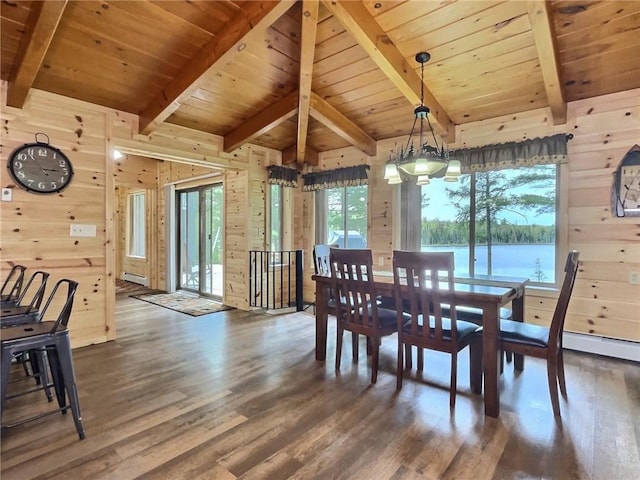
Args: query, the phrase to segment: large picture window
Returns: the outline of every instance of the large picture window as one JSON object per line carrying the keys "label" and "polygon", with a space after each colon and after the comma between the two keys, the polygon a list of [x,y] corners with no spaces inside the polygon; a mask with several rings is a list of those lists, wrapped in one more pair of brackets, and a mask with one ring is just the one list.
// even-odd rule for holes
{"label": "large picture window", "polygon": [[129,212],[128,221],[128,256],[145,258],[146,253],[146,219],[145,196],[145,192],[130,193],[128,199],[128,208]]}
{"label": "large picture window", "polygon": [[269,242],[271,251],[281,251],[283,248],[282,236],[283,230],[283,188],[281,185],[271,184],[269,187],[270,212],[269,219],[270,227],[269,231],[270,233]]}
{"label": "large picture window", "polygon": [[367,248],[367,185],[346,187],[334,188],[325,190],[326,198],[326,243],[343,248]]}
{"label": "large picture window", "polygon": [[456,273],[462,273],[528,277],[533,284],[555,284],[557,189],[557,172],[559,167],[554,164],[492,171],[479,172],[463,175],[458,183],[448,183],[436,180],[422,187],[421,251],[454,251]]}

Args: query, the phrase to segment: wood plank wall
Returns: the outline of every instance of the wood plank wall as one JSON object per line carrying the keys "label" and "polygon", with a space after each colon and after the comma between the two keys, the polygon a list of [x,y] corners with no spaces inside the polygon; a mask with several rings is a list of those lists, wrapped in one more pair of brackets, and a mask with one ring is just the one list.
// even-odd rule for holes
{"label": "wood plank wall", "polygon": [[[109,124],[113,111],[60,96],[32,90],[23,109],[5,108],[6,83],[2,82],[3,112],[2,146],[0,160],[4,166],[11,152],[20,145],[34,141],[35,132],[47,133],[51,144],[62,150],[72,162],[75,174],[70,186],[60,194],[43,196],[29,193],[15,186],[5,168],[0,169],[1,186],[13,189],[13,201],[0,203],[2,271],[3,278],[13,263],[25,264],[31,271],[41,269],[49,272],[51,285],[65,277],[78,281],[79,285],[70,322],[71,338],[73,347],[106,341],[115,337],[113,318],[109,313],[113,308],[112,287],[115,264],[108,265],[107,242],[113,232],[107,232],[107,198],[114,194],[106,188],[110,181],[111,166],[106,162]],[[70,237],[70,224],[87,224],[96,226],[97,235],[93,237]]]}
{"label": "wood plank wall", "polygon": [[[640,271],[640,223],[637,218],[612,218],[610,201],[613,172],[625,154],[640,138],[640,89],[571,103],[568,109],[567,125],[554,126],[548,109],[540,109],[457,126],[455,147],[470,147],[539,137],[562,132],[576,135],[568,144],[568,166],[563,168],[560,220],[561,260],[570,248],[581,251],[581,264],[565,327],[568,331],[636,341],[640,341],[640,287],[629,283],[630,271]],[[378,156],[369,158],[353,147],[320,154],[320,169],[326,169],[365,163],[372,165],[370,171],[368,240],[376,262],[382,256],[387,269],[391,263],[390,252],[397,243],[398,216],[394,190],[382,180],[384,163],[398,138],[378,143]],[[557,292],[537,289],[527,289],[526,321],[539,324],[548,324],[556,304]],[[310,256],[314,240],[312,227],[314,211],[313,193],[300,192],[303,202],[303,213],[296,216],[297,240]],[[305,271],[305,299],[313,299],[312,264]]]}

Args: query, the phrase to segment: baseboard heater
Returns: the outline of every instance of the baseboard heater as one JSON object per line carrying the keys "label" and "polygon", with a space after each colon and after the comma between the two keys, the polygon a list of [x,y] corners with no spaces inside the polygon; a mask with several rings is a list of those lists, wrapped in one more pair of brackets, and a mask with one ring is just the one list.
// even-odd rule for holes
{"label": "baseboard heater", "polygon": [[640,342],[629,341],[610,338],[568,332],[564,332],[563,337],[563,347],[568,349],[612,357],[640,362]]}
{"label": "baseboard heater", "polygon": [[127,281],[134,283],[149,287],[148,286],[148,281],[147,277],[125,272],[125,273],[122,274],[121,279]]}

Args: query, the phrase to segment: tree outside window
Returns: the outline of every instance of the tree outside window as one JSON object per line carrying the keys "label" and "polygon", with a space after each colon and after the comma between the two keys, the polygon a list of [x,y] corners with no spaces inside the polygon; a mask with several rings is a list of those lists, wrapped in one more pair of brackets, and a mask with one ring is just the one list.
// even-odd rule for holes
{"label": "tree outside window", "polygon": [[456,258],[456,271],[466,273],[527,277],[534,283],[555,283],[556,223],[556,190],[557,168],[554,164],[531,167],[474,173],[462,176],[459,183],[453,186],[435,181],[422,189],[423,201],[421,238],[422,250],[453,250]]}

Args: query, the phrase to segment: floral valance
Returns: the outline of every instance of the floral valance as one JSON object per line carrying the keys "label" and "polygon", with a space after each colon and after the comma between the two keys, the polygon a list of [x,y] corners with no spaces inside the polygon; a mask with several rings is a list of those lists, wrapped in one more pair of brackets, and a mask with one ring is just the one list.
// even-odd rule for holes
{"label": "floral valance", "polygon": [[290,187],[294,188],[298,186],[298,174],[297,170],[277,165],[272,165],[267,167],[268,175],[267,183],[279,185],[285,187]]}
{"label": "floral valance", "polygon": [[367,171],[370,169],[369,165],[359,165],[357,166],[347,167],[331,170],[308,173],[303,175],[304,182],[303,191],[312,191],[331,188],[350,186],[366,185],[368,181]]}
{"label": "floral valance", "polygon": [[563,134],[557,134],[552,136],[525,140],[521,142],[511,142],[500,144],[496,144],[473,148],[455,150],[450,157],[460,160],[462,173],[469,173],[475,171],[486,171],[526,166],[545,164],[565,163],[567,159],[567,141],[574,136]]}

